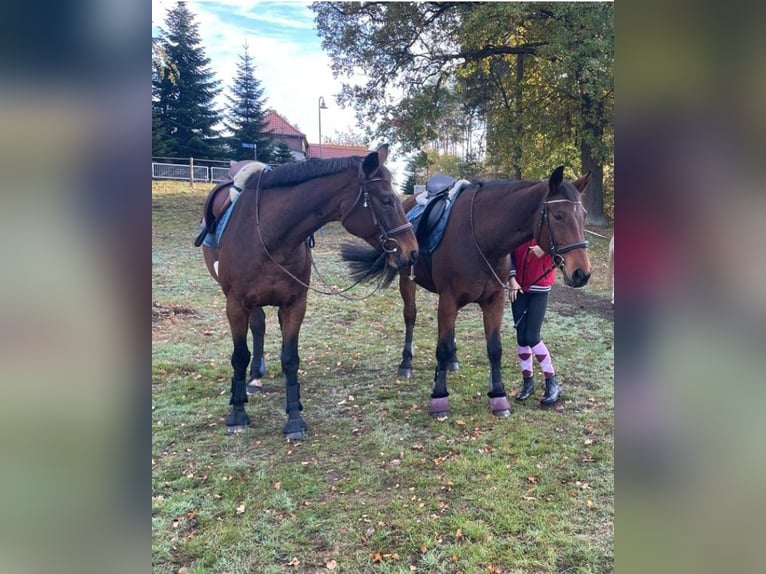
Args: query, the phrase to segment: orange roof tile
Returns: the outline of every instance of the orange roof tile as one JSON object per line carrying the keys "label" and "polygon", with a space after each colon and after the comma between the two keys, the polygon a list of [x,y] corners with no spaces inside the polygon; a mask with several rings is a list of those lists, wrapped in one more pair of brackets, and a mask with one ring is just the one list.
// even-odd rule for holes
{"label": "orange roof tile", "polygon": [[290,124],[281,116],[273,110],[268,110],[264,117],[267,131],[274,134],[281,135],[285,135],[301,137],[305,137],[305,134],[299,131]]}
{"label": "orange roof tile", "polygon": [[[334,158],[340,158],[352,156],[365,156],[370,152],[366,147],[343,145],[326,143],[322,143],[321,150],[321,156],[323,159]],[[308,149],[308,158],[316,158],[320,157],[319,143],[310,143]]]}

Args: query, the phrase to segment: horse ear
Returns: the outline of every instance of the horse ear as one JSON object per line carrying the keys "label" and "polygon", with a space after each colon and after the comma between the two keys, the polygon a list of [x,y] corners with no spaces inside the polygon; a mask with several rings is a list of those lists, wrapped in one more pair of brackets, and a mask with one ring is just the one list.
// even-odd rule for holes
{"label": "horse ear", "polygon": [[589,182],[591,177],[591,172],[590,170],[572,183],[577,188],[580,193],[583,193]]}
{"label": "horse ear", "polygon": [[377,152],[380,159],[379,160],[381,165],[386,163],[388,155],[388,144],[383,144],[378,147]]}
{"label": "horse ear", "polygon": [[388,156],[388,144],[382,144],[375,152],[371,152],[365,159],[363,163],[363,170],[368,179],[381,166],[384,164]]}
{"label": "horse ear", "polygon": [[560,185],[563,181],[563,176],[564,166],[560,164],[551,174],[549,181],[549,192],[554,192]]}

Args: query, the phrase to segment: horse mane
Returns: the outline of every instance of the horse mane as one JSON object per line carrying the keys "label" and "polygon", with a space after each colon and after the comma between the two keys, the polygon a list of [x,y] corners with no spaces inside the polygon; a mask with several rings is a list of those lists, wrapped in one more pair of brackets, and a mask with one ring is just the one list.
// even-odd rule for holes
{"label": "horse mane", "polygon": [[[306,161],[294,162],[280,165],[269,171],[263,172],[260,183],[261,189],[296,185],[315,178],[334,174],[352,167],[357,169],[364,159],[358,156],[349,156],[351,157],[327,159],[312,158]],[[246,184],[247,188],[255,187],[259,174],[255,173],[249,177]]]}
{"label": "horse mane", "polygon": [[[519,180],[502,179],[500,180],[486,180],[472,181],[472,185],[477,184],[480,186],[500,185],[506,187],[505,192],[511,193],[528,189],[537,185],[543,184],[547,190],[548,179],[536,180],[529,179]],[[577,201],[579,197],[579,192],[570,180],[564,180],[559,188],[569,200]]]}

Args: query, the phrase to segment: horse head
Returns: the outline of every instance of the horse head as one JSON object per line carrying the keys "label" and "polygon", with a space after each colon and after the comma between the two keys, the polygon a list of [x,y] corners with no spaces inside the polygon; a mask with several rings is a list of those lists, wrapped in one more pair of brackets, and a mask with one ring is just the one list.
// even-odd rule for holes
{"label": "horse head", "polygon": [[548,190],[544,197],[537,228],[536,241],[543,249],[553,257],[555,263],[562,271],[566,284],[572,287],[583,287],[588,281],[591,274],[591,266],[587,251],[588,242],[584,238],[584,229],[586,212],[582,204],[582,195],[590,180],[590,172],[571,182],[563,180],[563,166],[559,166],[552,173],[548,181]]}
{"label": "horse head", "polygon": [[362,238],[374,248],[377,258],[385,254],[388,266],[397,270],[413,264],[418,257],[418,245],[411,224],[407,219],[400,200],[392,187],[390,171],[384,166],[388,153],[388,146],[384,144],[366,156],[359,168],[359,192],[354,203],[342,216],[341,223],[352,234]]}

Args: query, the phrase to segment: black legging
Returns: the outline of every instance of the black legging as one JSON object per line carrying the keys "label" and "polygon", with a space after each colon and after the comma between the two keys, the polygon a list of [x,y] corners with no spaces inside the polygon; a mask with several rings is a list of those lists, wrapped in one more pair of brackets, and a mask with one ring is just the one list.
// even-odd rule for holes
{"label": "black legging", "polygon": [[548,296],[549,292],[530,292],[528,293],[520,293],[512,304],[512,311],[514,322],[516,326],[517,342],[519,346],[527,346],[532,347],[541,341],[541,327],[546,312]]}

